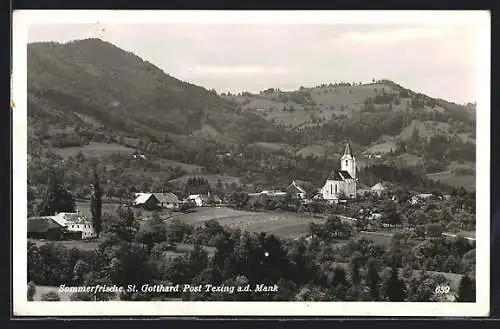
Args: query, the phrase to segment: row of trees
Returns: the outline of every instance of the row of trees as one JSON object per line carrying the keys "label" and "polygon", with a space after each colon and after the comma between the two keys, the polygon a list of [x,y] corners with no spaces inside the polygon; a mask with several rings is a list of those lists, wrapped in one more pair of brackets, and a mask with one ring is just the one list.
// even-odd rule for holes
{"label": "row of trees", "polygon": [[[348,240],[351,234],[347,226],[333,217],[320,227],[311,228],[312,240],[282,241],[274,236],[263,233],[251,233],[225,228],[214,221],[207,222],[204,227],[196,229],[188,225],[177,222],[166,223],[155,217],[141,227],[129,209],[119,208],[117,214],[105,214],[103,222],[103,240],[96,250],[86,251],[66,248],[56,244],[48,244],[38,247],[30,242],[28,246],[28,279],[40,285],[88,285],[97,283],[122,285],[152,283],[168,283],[190,282],[194,285],[207,283],[214,284],[278,284],[278,292],[268,293],[247,292],[229,295],[213,293],[180,293],[169,296],[164,294],[124,293],[119,298],[127,300],[158,300],[175,297],[187,300],[295,300],[299,301],[346,300],[428,301],[441,299],[432,291],[438,284],[447,284],[447,280],[442,276],[421,272],[416,274],[410,267],[401,270],[396,261],[398,255],[393,249],[388,250],[367,240]],[[462,286],[457,293],[459,301],[474,301],[473,280],[466,275],[462,280]],[[175,253],[175,242],[194,243],[194,248],[186,254]],[[110,299],[111,295],[101,294],[96,296],[79,296],[83,299]],[[349,241],[345,247],[336,247],[338,241]],[[201,245],[212,245],[216,249],[212,252]]]}

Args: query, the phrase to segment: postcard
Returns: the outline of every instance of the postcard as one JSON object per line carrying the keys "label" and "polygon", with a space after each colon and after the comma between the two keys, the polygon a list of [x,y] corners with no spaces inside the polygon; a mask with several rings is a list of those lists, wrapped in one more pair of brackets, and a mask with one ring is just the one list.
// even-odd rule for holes
{"label": "postcard", "polygon": [[155,316],[485,316],[489,313],[490,159],[490,16],[488,11],[152,11],[21,10],[13,13],[12,115],[13,119],[13,311],[16,316],[150,315]]}

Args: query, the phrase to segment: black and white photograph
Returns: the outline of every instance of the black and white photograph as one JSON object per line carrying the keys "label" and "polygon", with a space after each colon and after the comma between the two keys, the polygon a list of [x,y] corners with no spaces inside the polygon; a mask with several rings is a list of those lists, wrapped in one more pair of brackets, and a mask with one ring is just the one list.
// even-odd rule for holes
{"label": "black and white photograph", "polygon": [[48,11],[42,14],[34,10],[14,12],[12,101],[14,157],[14,311],[20,315],[385,315],[461,316],[487,315],[489,305],[490,139],[489,106],[490,18],[488,12],[336,11],[281,12],[237,11]]}

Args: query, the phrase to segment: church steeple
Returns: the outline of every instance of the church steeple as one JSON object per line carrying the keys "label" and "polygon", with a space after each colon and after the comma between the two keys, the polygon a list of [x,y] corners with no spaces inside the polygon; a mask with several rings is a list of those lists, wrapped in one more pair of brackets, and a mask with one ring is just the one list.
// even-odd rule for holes
{"label": "church steeple", "polygon": [[343,157],[348,156],[353,157],[349,141],[347,141],[343,156]]}
{"label": "church steeple", "polygon": [[356,161],[354,156],[353,155],[349,141],[346,144],[343,156],[341,158],[341,170],[347,171],[349,173],[352,178],[356,179]]}

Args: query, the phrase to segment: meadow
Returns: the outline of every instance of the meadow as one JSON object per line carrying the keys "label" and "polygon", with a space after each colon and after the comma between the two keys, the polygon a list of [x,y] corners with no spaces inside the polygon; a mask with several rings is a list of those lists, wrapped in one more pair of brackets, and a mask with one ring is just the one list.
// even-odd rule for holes
{"label": "meadow", "polygon": [[73,157],[81,151],[85,157],[100,157],[117,153],[126,155],[130,154],[131,156],[135,151],[135,149],[121,145],[113,143],[106,143],[90,142],[89,144],[82,146],[75,147],[55,148],[53,152],[64,158]]}
{"label": "meadow", "polygon": [[474,191],[476,187],[475,181],[476,179],[475,175],[456,175],[449,171],[442,172],[430,174],[427,174],[427,178],[435,180],[457,187],[463,187],[469,191]]}

